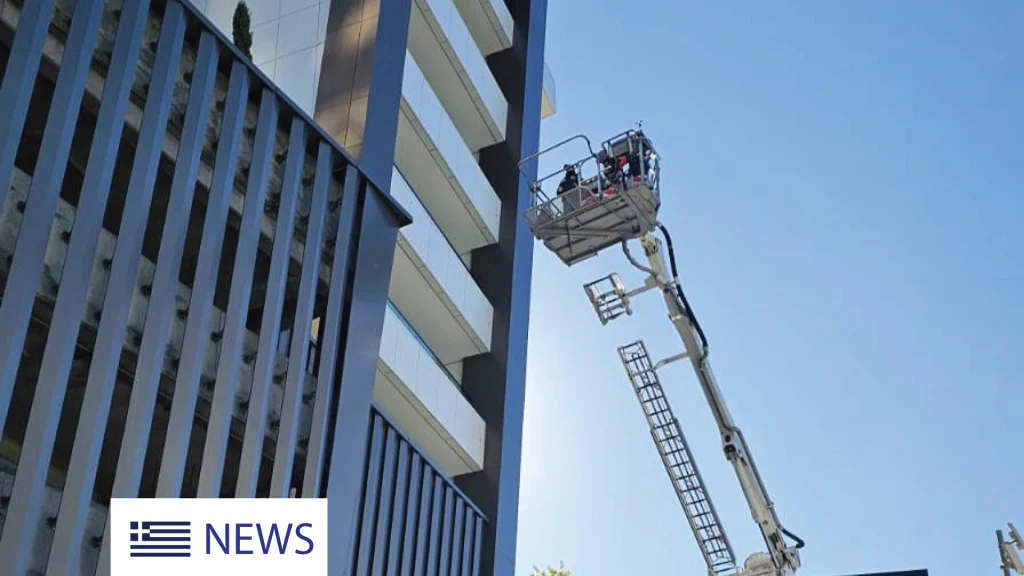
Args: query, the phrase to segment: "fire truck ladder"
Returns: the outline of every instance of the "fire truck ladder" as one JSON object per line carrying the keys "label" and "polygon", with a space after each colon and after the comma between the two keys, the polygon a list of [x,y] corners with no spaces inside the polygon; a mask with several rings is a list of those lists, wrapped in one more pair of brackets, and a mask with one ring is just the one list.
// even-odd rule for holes
{"label": "fire truck ladder", "polygon": [[655,368],[642,340],[618,348],[620,357],[645,415],[663,464],[698,542],[711,575],[734,574],[737,570],[734,554],[681,428],[665,395]]}

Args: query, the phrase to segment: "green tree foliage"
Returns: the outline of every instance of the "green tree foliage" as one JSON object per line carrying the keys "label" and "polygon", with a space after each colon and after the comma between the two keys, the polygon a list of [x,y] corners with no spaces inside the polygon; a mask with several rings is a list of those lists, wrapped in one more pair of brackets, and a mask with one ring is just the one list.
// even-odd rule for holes
{"label": "green tree foliage", "polygon": [[568,570],[560,563],[558,568],[550,567],[550,566],[543,570],[536,567],[533,568],[532,576],[572,576],[571,572]]}
{"label": "green tree foliage", "polygon": [[244,1],[240,1],[237,5],[233,16],[232,27],[232,31],[233,41],[247,57],[252,58],[251,48],[253,42],[251,26],[251,12]]}

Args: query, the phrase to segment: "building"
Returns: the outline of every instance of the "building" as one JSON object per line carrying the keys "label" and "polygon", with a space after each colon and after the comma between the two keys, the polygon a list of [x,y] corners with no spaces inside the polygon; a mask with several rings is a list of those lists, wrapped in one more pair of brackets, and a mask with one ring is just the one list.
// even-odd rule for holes
{"label": "building", "polygon": [[235,6],[231,0],[0,0],[0,181],[0,313],[0,555],[13,573],[64,575],[107,573],[105,518],[110,497],[328,497],[332,574],[435,568],[441,573],[512,575],[514,563],[532,242],[521,216],[529,202],[530,164],[520,171],[519,160],[537,150],[541,115],[553,113],[553,83],[543,61],[546,0],[252,0],[253,59],[246,58],[224,34]]}

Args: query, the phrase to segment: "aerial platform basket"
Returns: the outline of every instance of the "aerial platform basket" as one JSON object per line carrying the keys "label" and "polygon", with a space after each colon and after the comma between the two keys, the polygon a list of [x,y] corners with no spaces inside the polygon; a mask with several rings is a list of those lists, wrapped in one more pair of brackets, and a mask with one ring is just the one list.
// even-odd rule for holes
{"label": "aerial platform basket", "polygon": [[[524,162],[551,151],[576,139],[584,139],[591,155],[537,180],[532,186],[532,203],[525,216],[534,236],[539,239],[566,264],[570,266],[594,255],[605,248],[650,232],[657,224],[660,205],[659,179],[659,157],[642,131],[631,130],[603,143],[599,153],[595,154],[586,136],[575,136],[527,158]],[[543,189],[545,183],[560,176],[555,193],[551,195]],[[592,175],[586,178],[587,167]]]}

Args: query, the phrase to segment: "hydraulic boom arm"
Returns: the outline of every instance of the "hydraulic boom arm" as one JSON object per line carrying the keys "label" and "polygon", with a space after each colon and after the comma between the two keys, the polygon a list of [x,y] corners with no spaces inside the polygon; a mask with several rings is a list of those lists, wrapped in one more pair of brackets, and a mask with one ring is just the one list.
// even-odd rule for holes
{"label": "hydraulic boom arm", "polygon": [[[778,518],[742,433],[733,421],[709,364],[707,343],[699,324],[688,306],[674,271],[670,274],[661,244],[651,233],[640,238],[650,267],[643,266],[630,255],[624,241],[623,248],[632,265],[650,274],[647,283],[648,288],[659,287],[669,311],[669,317],[685,345],[685,356],[692,364],[721,434],[725,455],[733,466],[753,517],[760,528],[777,573],[781,576],[792,574],[800,567],[798,550],[804,543],[783,528]],[[797,541],[796,546],[788,546],[783,536],[789,536]],[[663,226],[663,231],[671,251],[671,240]],[[679,355],[670,360],[682,359]]]}
{"label": "hydraulic boom arm", "polygon": [[[615,273],[583,287],[603,324],[630,311],[629,298],[649,290],[661,290],[669,315],[684,344],[684,352],[653,363],[642,340],[619,348],[619,355],[648,423],[653,440],[712,576],[790,576],[801,566],[798,551],[804,543],[781,526],[741,430],[734,423],[709,365],[707,340],[680,287],[670,235],[657,219],[661,203],[661,160],[642,129],[629,130],[602,143],[597,155],[584,135],[560,143],[520,162],[520,166],[577,138],[586,141],[590,155],[532,183],[532,204],[524,215],[533,235],[569,267],[619,243],[632,265],[648,274],[642,287],[628,292]],[[721,434],[725,454],[734,469],[753,517],[761,531],[768,550],[750,555],[739,568],[729,541],[680,426],[672,410],[657,373],[663,364],[689,358]],[[640,240],[649,265],[641,264],[629,254],[627,241]],[[553,198],[543,191],[543,182],[562,174]],[[668,259],[654,233],[659,228],[666,239]],[[596,165],[596,175],[591,177],[582,171],[591,159]],[[605,282],[611,282],[611,291],[602,291]],[[788,546],[786,536],[797,543]]]}

